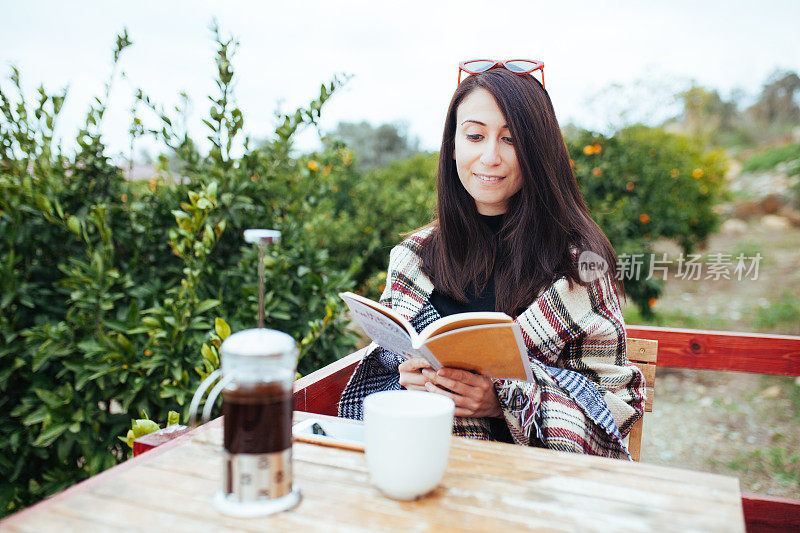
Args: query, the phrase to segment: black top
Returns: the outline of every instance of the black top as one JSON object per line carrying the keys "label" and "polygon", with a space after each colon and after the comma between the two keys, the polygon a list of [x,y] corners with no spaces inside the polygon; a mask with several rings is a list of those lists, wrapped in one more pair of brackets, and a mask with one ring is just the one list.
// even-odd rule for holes
{"label": "black top", "polygon": [[[481,311],[495,311],[495,276],[493,271],[491,276],[483,290],[479,294],[471,283],[467,286],[465,292],[468,298],[467,303],[461,303],[434,289],[430,297],[430,302],[442,317],[459,313]],[[489,216],[479,214],[480,219],[485,222],[494,235],[495,243],[499,238],[499,233],[502,227],[503,215]]]}
{"label": "black top", "polygon": [[[458,313],[480,311],[495,311],[495,274],[493,269],[492,275],[486,285],[479,294],[471,283],[465,290],[469,300],[465,303],[458,302],[434,289],[430,297],[430,302],[442,317]],[[489,418],[490,432],[494,439],[503,442],[514,442],[507,426],[502,419],[495,418]],[[503,215],[490,216],[478,214],[480,218],[486,223],[492,232],[496,243],[503,223]]]}

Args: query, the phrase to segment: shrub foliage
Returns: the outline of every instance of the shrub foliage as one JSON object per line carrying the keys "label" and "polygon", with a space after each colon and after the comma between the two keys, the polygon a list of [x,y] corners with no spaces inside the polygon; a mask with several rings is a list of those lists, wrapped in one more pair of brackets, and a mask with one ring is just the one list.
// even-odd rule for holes
{"label": "shrub foliage", "polygon": [[[655,276],[651,277],[652,244],[659,239],[674,240],[687,253],[704,244],[717,225],[717,217],[712,208],[719,200],[724,182],[724,173],[727,167],[725,156],[719,151],[704,153],[691,138],[669,133],[659,128],[636,126],[622,130],[610,138],[582,131],[567,142],[573,160],[575,174],[594,219],[606,233],[620,258],[621,271],[627,294],[645,316],[650,316],[650,309],[661,292],[663,283]],[[633,266],[638,260],[642,263],[638,271]]]}
{"label": "shrub foliage", "polygon": [[[237,43],[215,32],[218,46],[216,58],[218,91],[205,121],[211,148],[206,156],[182,127],[185,105],[170,113],[139,90],[131,135],[155,135],[171,148],[170,160],[179,168],[171,173],[165,156],[150,181],[129,182],[105,154],[100,128],[112,82],[90,111],[74,154],[65,154],[53,141],[53,131],[66,94],[49,94],[42,87],[36,101],[26,101],[16,69],[0,95],[0,284],[0,339],[0,479],[0,514],[9,513],[115,464],[126,456],[127,447],[117,439],[141,416],[165,422],[170,408],[185,414],[189,399],[201,378],[219,365],[219,343],[228,331],[254,326],[257,314],[257,252],[243,242],[243,230],[252,226],[280,229],[282,240],[266,256],[266,325],[290,333],[301,347],[299,371],[304,374],[352,350],[355,340],[336,294],[369,277],[363,272],[378,263],[393,223],[406,227],[423,223],[389,216],[384,193],[378,186],[368,190],[352,167],[353,153],[342,144],[302,157],[292,156],[295,132],[318,121],[322,107],[343,81],[339,78],[321,86],[318,98],[293,113],[279,115],[273,140],[254,148],[242,135],[243,117],[233,98],[234,74],[230,60]],[[114,52],[115,66],[130,41],[123,33]],[[241,157],[231,155],[237,145],[244,147]]]}

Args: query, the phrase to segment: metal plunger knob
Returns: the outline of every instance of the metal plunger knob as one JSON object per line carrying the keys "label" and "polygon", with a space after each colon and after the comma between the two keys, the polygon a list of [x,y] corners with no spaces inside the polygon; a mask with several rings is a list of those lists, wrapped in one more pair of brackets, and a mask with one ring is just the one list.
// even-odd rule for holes
{"label": "metal plunger knob", "polygon": [[259,246],[258,273],[259,293],[258,316],[258,329],[264,328],[265,316],[264,304],[265,296],[265,283],[264,260],[266,244],[277,242],[280,237],[280,232],[276,230],[260,229],[249,229],[244,231],[244,237],[246,242],[252,244],[256,242]]}

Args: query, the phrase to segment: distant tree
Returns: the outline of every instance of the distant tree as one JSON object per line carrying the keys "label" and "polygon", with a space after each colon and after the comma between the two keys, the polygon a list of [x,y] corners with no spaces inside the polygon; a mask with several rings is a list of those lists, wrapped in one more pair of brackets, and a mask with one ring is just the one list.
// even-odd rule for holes
{"label": "distant tree", "polygon": [[738,133],[740,115],[737,102],[740,97],[740,93],[734,92],[730,100],[725,100],[716,89],[708,89],[698,85],[692,84],[689,89],[678,94],[677,98],[683,105],[683,110],[680,117],[674,123],[678,123],[678,131],[705,140],[708,144],[715,145],[724,144]]}
{"label": "distant tree", "polygon": [[757,101],[744,111],[740,111],[739,103],[744,98],[741,90],[732,91],[727,100],[722,97],[718,91],[693,84],[686,90],[677,94],[677,98],[682,104],[682,114],[664,124],[669,130],[690,135],[703,140],[710,146],[727,146],[777,143],[800,124],[800,78],[795,72],[775,71],[764,84]]}
{"label": "distant tree", "polygon": [[800,105],[798,105],[798,97],[800,97],[800,77],[794,72],[777,71],[770,78],[763,88],[759,100],[746,111],[757,123],[770,125],[776,128],[783,129],[787,126],[794,126],[800,123]]}
{"label": "distant tree", "polygon": [[683,117],[684,123],[691,132],[699,136],[703,135],[714,129],[732,127],[736,112],[736,106],[731,102],[727,102],[722,99],[717,90],[710,90],[694,85],[679,95],[684,104]]}
{"label": "distant tree", "polygon": [[419,139],[409,139],[407,132],[407,125],[403,123],[385,123],[375,127],[365,121],[358,123],[340,122],[335,129],[326,136],[325,141],[326,146],[332,145],[337,139],[344,141],[355,154],[356,162],[360,170],[364,170],[384,166],[395,160],[407,158],[419,152]]}

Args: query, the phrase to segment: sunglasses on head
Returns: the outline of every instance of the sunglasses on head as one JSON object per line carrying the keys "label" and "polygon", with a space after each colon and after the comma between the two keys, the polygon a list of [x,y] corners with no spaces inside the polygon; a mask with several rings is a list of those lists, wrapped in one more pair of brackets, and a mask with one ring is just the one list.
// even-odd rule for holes
{"label": "sunglasses on head", "polygon": [[460,62],[459,66],[458,82],[460,85],[462,71],[472,75],[482,73],[497,67],[503,67],[507,70],[515,74],[520,75],[530,74],[537,70],[541,71],[542,81],[542,86],[544,89],[544,77],[543,73],[544,63],[540,61],[532,60],[518,59],[503,61],[484,59],[477,59]]}

